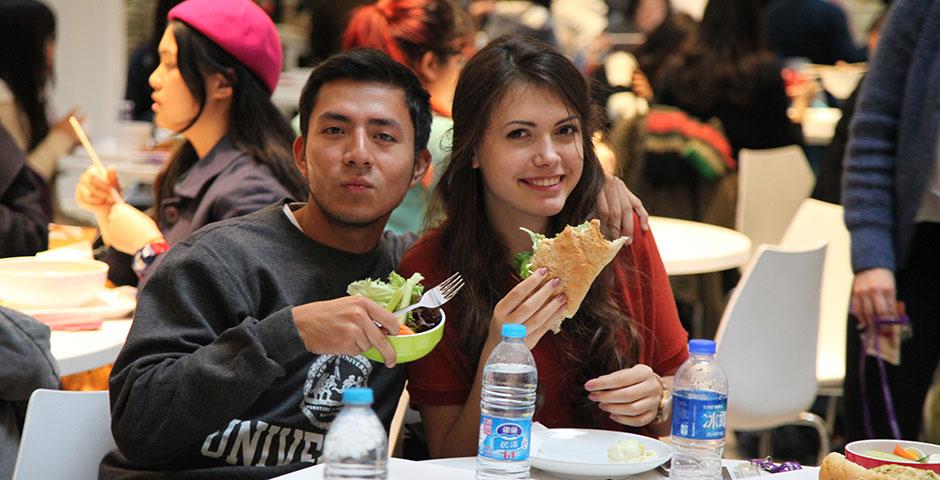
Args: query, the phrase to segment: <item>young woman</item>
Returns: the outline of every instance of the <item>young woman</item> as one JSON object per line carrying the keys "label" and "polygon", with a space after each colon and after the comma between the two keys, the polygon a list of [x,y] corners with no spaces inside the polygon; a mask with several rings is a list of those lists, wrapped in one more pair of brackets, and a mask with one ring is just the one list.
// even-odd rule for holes
{"label": "young woman", "polygon": [[55,173],[58,159],[76,145],[77,139],[67,121],[67,116],[51,125],[48,118],[47,89],[53,76],[56,24],[54,13],[42,2],[35,0],[7,0],[0,3],[0,122],[12,136],[19,148],[28,153],[28,166],[48,182]]}
{"label": "young woman", "polygon": [[531,249],[531,239],[520,227],[552,236],[568,225],[576,225],[595,217],[604,175],[592,148],[593,117],[587,83],[572,63],[555,50],[528,37],[501,37],[477,53],[461,74],[454,100],[454,143],[452,156],[441,177],[436,198],[446,218],[440,226],[428,232],[406,255],[400,268],[405,275],[420,271],[430,286],[459,270],[468,285],[445,308],[448,319],[443,340],[429,356],[409,365],[411,399],[421,412],[432,456],[459,456],[476,454],[482,369],[505,323],[523,323],[528,329],[527,345],[531,348],[539,370],[539,404],[534,419],[550,427],[637,428],[652,434],[666,434],[668,389],[675,369],[686,359],[686,333],[681,329],[667,277],[651,234],[635,228],[633,240],[598,277],[575,317],[566,321],[558,335],[547,330],[561,316],[566,299],[558,294],[560,282],[540,271],[520,282],[510,264],[513,254]]}
{"label": "young woman", "polygon": [[[134,256],[134,270],[143,277],[152,270],[162,252],[206,224],[252,212],[288,197],[305,199],[304,184],[293,165],[291,150],[293,134],[286,121],[269,100],[278,79],[282,63],[281,44],[273,22],[262,10],[249,0],[218,2],[211,0],[188,0],[169,11],[169,23],[159,44],[159,64],[150,76],[156,125],[181,132],[185,140],[157,177],[154,187],[156,220],[122,202],[115,202],[111,190],[119,188],[115,171],[109,169],[107,182],[91,167],[82,177],[76,191],[76,199],[82,207],[96,214],[104,241],[116,250]],[[110,251],[106,259],[117,261],[115,253]]]}
{"label": "young woman", "polygon": [[360,47],[380,50],[412,70],[431,95],[432,129],[428,144],[432,159],[432,169],[422,183],[412,188],[388,221],[387,228],[398,233],[423,231],[426,207],[430,198],[430,189],[435,169],[440,170],[449,146],[445,136],[452,128],[451,111],[454,92],[460,71],[466,59],[466,50],[472,43],[473,23],[468,14],[453,0],[381,0],[373,5],[363,6],[354,11],[343,37],[343,50]]}

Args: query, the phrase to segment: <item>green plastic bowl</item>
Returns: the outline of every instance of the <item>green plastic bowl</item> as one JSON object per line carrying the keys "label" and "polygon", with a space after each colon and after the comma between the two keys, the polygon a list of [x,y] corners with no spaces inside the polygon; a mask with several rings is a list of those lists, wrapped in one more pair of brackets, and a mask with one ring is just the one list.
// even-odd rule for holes
{"label": "green plastic bowl", "polygon": [[[400,364],[410,362],[421,358],[431,352],[441,339],[443,335],[445,322],[446,318],[443,311],[439,309],[441,316],[440,322],[432,329],[417,334],[396,336],[386,336],[396,353],[396,364]],[[373,347],[362,354],[369,359],[380,362],[384,362],[384,358],[378,350]]]}

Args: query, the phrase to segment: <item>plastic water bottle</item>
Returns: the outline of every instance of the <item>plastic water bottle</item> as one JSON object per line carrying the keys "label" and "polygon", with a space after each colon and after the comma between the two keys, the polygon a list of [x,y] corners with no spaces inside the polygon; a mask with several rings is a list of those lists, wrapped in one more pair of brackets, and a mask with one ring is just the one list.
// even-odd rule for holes
{"label": "plastic water bottle", "polygon": [[345,406],[332,423],[325,439],[323,456],[326,464],[324,475],[325,480],[348,480],[352,479],[383,480],[387,479],[387,463],[388,453],[387,434],[382,424],[372,409],[373,391],[369,388],[349,388],[342,393]]}
{"label": "plastic water bottle", "polygon": [[678,370],[674,378],[674,388],[672,412],[672,435],[673,455],[669,479],[707,480],[721,479],[721,461],[725,440],[728,385],[727,379],[714,357],[716,347],[713,341],[696,339],[689,342],[689,358]]}
{"label": "plastic water bottle", "polygon": [[484,368],[481,401],[481,415],[476,474],[476,479],[528,479],[530,469],[529,452],[532,418],[535,408],[537,380],[537,369],[531,353],[525,344],[526,329],[524,325],[507,324],[502,327],[503,340],[491,353]]}

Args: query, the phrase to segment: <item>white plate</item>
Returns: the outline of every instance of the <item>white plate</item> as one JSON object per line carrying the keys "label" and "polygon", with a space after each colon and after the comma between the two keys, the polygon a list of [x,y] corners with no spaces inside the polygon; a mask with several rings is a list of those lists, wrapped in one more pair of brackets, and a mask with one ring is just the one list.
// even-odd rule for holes
{"label": "white plate", "polygon": [[42,321],[51,321],[66,318],[94,318],[101,319],[124,318],[129,317],[136,306],[136,298],[137,288],[128,286],[101,290],[94,300],[79,307],[59,308],[23,308],[23,312]]}
{"label": "white plate", "polygon": [[[541,443],[539,450],[530,456],[532,466],[564,478],[575,479],[617,479],[651,470],[671,459],[671,447],[655,439],[639,435],[621,432],[584,429],[549,429],[540,435]],[[646,448],[655,452],[657,456],[649,461],[633,463],[612,463],[608,461],[607,454],[610,447],[620,441],[634,439]]]}

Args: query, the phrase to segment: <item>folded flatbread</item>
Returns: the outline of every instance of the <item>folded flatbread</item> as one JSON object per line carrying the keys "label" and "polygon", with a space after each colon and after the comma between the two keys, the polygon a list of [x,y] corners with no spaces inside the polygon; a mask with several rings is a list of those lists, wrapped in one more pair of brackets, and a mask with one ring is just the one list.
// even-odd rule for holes
{"label": "folded flatbread", "polygon": [[605,239],[600,230],[600,223],[596,218],[577,227],[568,226],[554,238],[541,240],[532,255],[530,269],[534,271],[541,267],[547,267],[550,277],[561,278],[563,292],[568,298],[564,317],[551,327],[553,332],[559,332],[564,319],[573,317],[578,310],[592,283],[607,264],[611,261],[626,242],[629,237],[621,237],[611,242]]}
{"label": "folded flatbread", "polygon": [[867,469],[848,460],[842,455],[838,453],[831,453],[824,458],[819,474],[819,480],[935,480],[940,479],[940,475],[928,470],[892,464],[879,466],[872,469]]}

